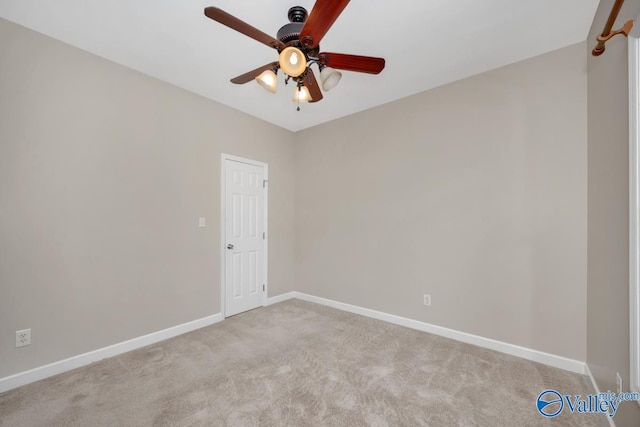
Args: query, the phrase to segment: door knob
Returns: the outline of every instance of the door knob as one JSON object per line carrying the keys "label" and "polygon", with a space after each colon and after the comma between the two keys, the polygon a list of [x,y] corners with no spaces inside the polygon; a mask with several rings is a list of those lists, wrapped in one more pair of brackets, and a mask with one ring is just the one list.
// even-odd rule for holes
{"label": "door knob", "polygon": [[228,244],[227,247],[227,249],[234,249],[234,245],[232,244]]}

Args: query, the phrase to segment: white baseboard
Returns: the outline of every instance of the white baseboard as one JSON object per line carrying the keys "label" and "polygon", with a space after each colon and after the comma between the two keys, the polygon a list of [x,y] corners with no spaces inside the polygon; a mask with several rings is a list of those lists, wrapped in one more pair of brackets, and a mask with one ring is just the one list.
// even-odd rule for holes
{"label": "white baseboard", "polygon": [[[576,373],[589,375],[596,391],[597,386],[584,362],[563,357],[447,328],[374,310],[294,291],[266,299],[267,306],[295,298],[357,314],[471,344],[519,357]],[[108,358],[186,333],[219,322],[223,320],[222,313],[210,316],[99,349],[3,378],[0,378],[0,393],[27,384]]]}
{"label": "white baseboard", "polygon": [[223,320],[222,315],[220,313],[182,324],[109,346],[72,357],[3,378],[0,378],[0,393],[11,389],[37,381],[114,356],[152,344],[213,324]]}
{"label": "white baseboard", "polygon": [[[600,394],[601,393],[596,381],[592,374],[588,364],[585,363],[585,373],[589,378],[594,389],[596,394]],[[608,421],[610,427],[616,427],[613,418],[605,415],[603,415]]]}
{"label": "white baseboard", "polygon": [[471,334],[419,321],[378,311],[297,292],[291,292],[280,296],[278,302],[293,298],[323,305],[391,323],[441,336],[481,347],[490,349],[565,370],[584,375],[586,366],[584,362],[500,341]]}
{"label": "white baseboard", "polygon": [[289,292],[287,293],[281,294],[273,297],[267,298],[266,302],[266,306],[272,305],[277,303],[292,299],[296,297],[297,292]]}

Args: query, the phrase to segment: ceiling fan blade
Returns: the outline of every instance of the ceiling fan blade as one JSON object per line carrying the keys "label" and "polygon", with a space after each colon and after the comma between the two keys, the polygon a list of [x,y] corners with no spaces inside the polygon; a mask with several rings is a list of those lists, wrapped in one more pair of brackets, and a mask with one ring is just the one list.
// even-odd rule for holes
{"label": "ceiling fan blade", "polygon": [[306,46],[310,48],[316,48],[323,37],[350,1],[348,0],[317,0],[306,21],[300,33],[299,40]]}
{"label": "ceiling fan blade", "polygon": [[208,17],[251,38],[275,49],[284,49],[285,45],[280,41],[257,29],[241,20],[218,8],[210,6],[204,9],[204,14]]}
{"label": "ceiling fan blade", "polygon": [[303,82],[304,86],[306,86],[309,91],[310,95],[312,100],[308,102],[317,102],[323,99],[323,96],[319,86],[315,75],[312,69],[309,68],[304,77]]}
{"label": "ceiling fan blade", "polygon": [[323,52],[318,55],[322,63],[330,67],[337,69],[374,74],[378,74],[385,68],[385,62],[384,58],[371,57],[336,53]]}
{"label": "ceiling fan blade", "polygon": [[235,84],[243,84],[253,80],[254,79],[263,72],[278,66],[278,62],[271,62],[273,63],[266,64],[260,67],[241,75],[231,79],[231,82]]}

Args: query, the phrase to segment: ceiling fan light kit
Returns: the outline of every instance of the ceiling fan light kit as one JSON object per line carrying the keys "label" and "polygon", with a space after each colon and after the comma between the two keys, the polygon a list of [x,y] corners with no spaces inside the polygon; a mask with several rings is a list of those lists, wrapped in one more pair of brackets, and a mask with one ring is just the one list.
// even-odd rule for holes
{"label": "ceiling fan light kit", "polygon": [[311,65],[316,64],[320,71],[320,81],[324,92],[334,88],[342,78],[342,74],[336,69],[373,74],[378,74],[384,69],[385,60],[381,58],[334,53],[320,52],[319,43],[349,2],[349,0],[317,0],[310,14],[301,6],[291,7],[288,12],[289,23],[280,28],[276,39],[218,8],[212,6],[205,8],[204,12],[207,17],[277,50],[279,54],[278,61],[263,66],[231,79],[231,83],[242,84],[255,79],[266,90],[275,93],[277,88],[277,70],[281,69],[285,75],[285,85],[292,79],[296,84],[293,98],[293,102],[317,102],[324,99]]}
{"label": "ceiling fan light kit", "polygon": [[270,70],[265,70],[258,76],[254,79],[258,82],[257,83],[270,92],[275,93],[277,89],[277,68],[276,71]]}
{"label": "ceiling fan light kit", "polygon": [[292,99],[292,101],[297,102],[308,102],[312,99],[309,91],[307,87],[305,86],[298,86],[294,91],[294,95]]}
{"label": "ceiling fan light kit", "polygon": [[342,73],[341,73],[330,67],[321,67],[320,77],[322,84],[322,89],[325,91],[329,91],[333,88],[338,84],[342,77]]}
{"label": "ceiling fan light kit", "polygon": [[298,77],[307,69],[307,62],[305,56],[301,50],[293,46],[289,46],[282,51],[279,56],[279,64],[281,69],[290,77]]}

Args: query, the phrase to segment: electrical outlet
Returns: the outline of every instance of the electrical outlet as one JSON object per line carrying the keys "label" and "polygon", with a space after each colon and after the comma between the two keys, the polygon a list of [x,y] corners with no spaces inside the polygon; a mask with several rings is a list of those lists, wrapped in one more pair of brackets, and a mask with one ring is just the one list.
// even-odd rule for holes
{"label": "electrical outlet", "polygon": [[21,347],[26,346],[31,344],[31,329],[26,329],[24,330],[16,331],[16,347]]}
{"label": "electrical outlet", "polygon": [[618,394],[622,393],[623,387],[623,381],[619,373],[616,373],[616,380],[617,392]]}
{"label": "electrical outlet", "polygon": [[428,294],[424,294],[423,299],[423,304],[426,306],[431,306],[431,296]]}

